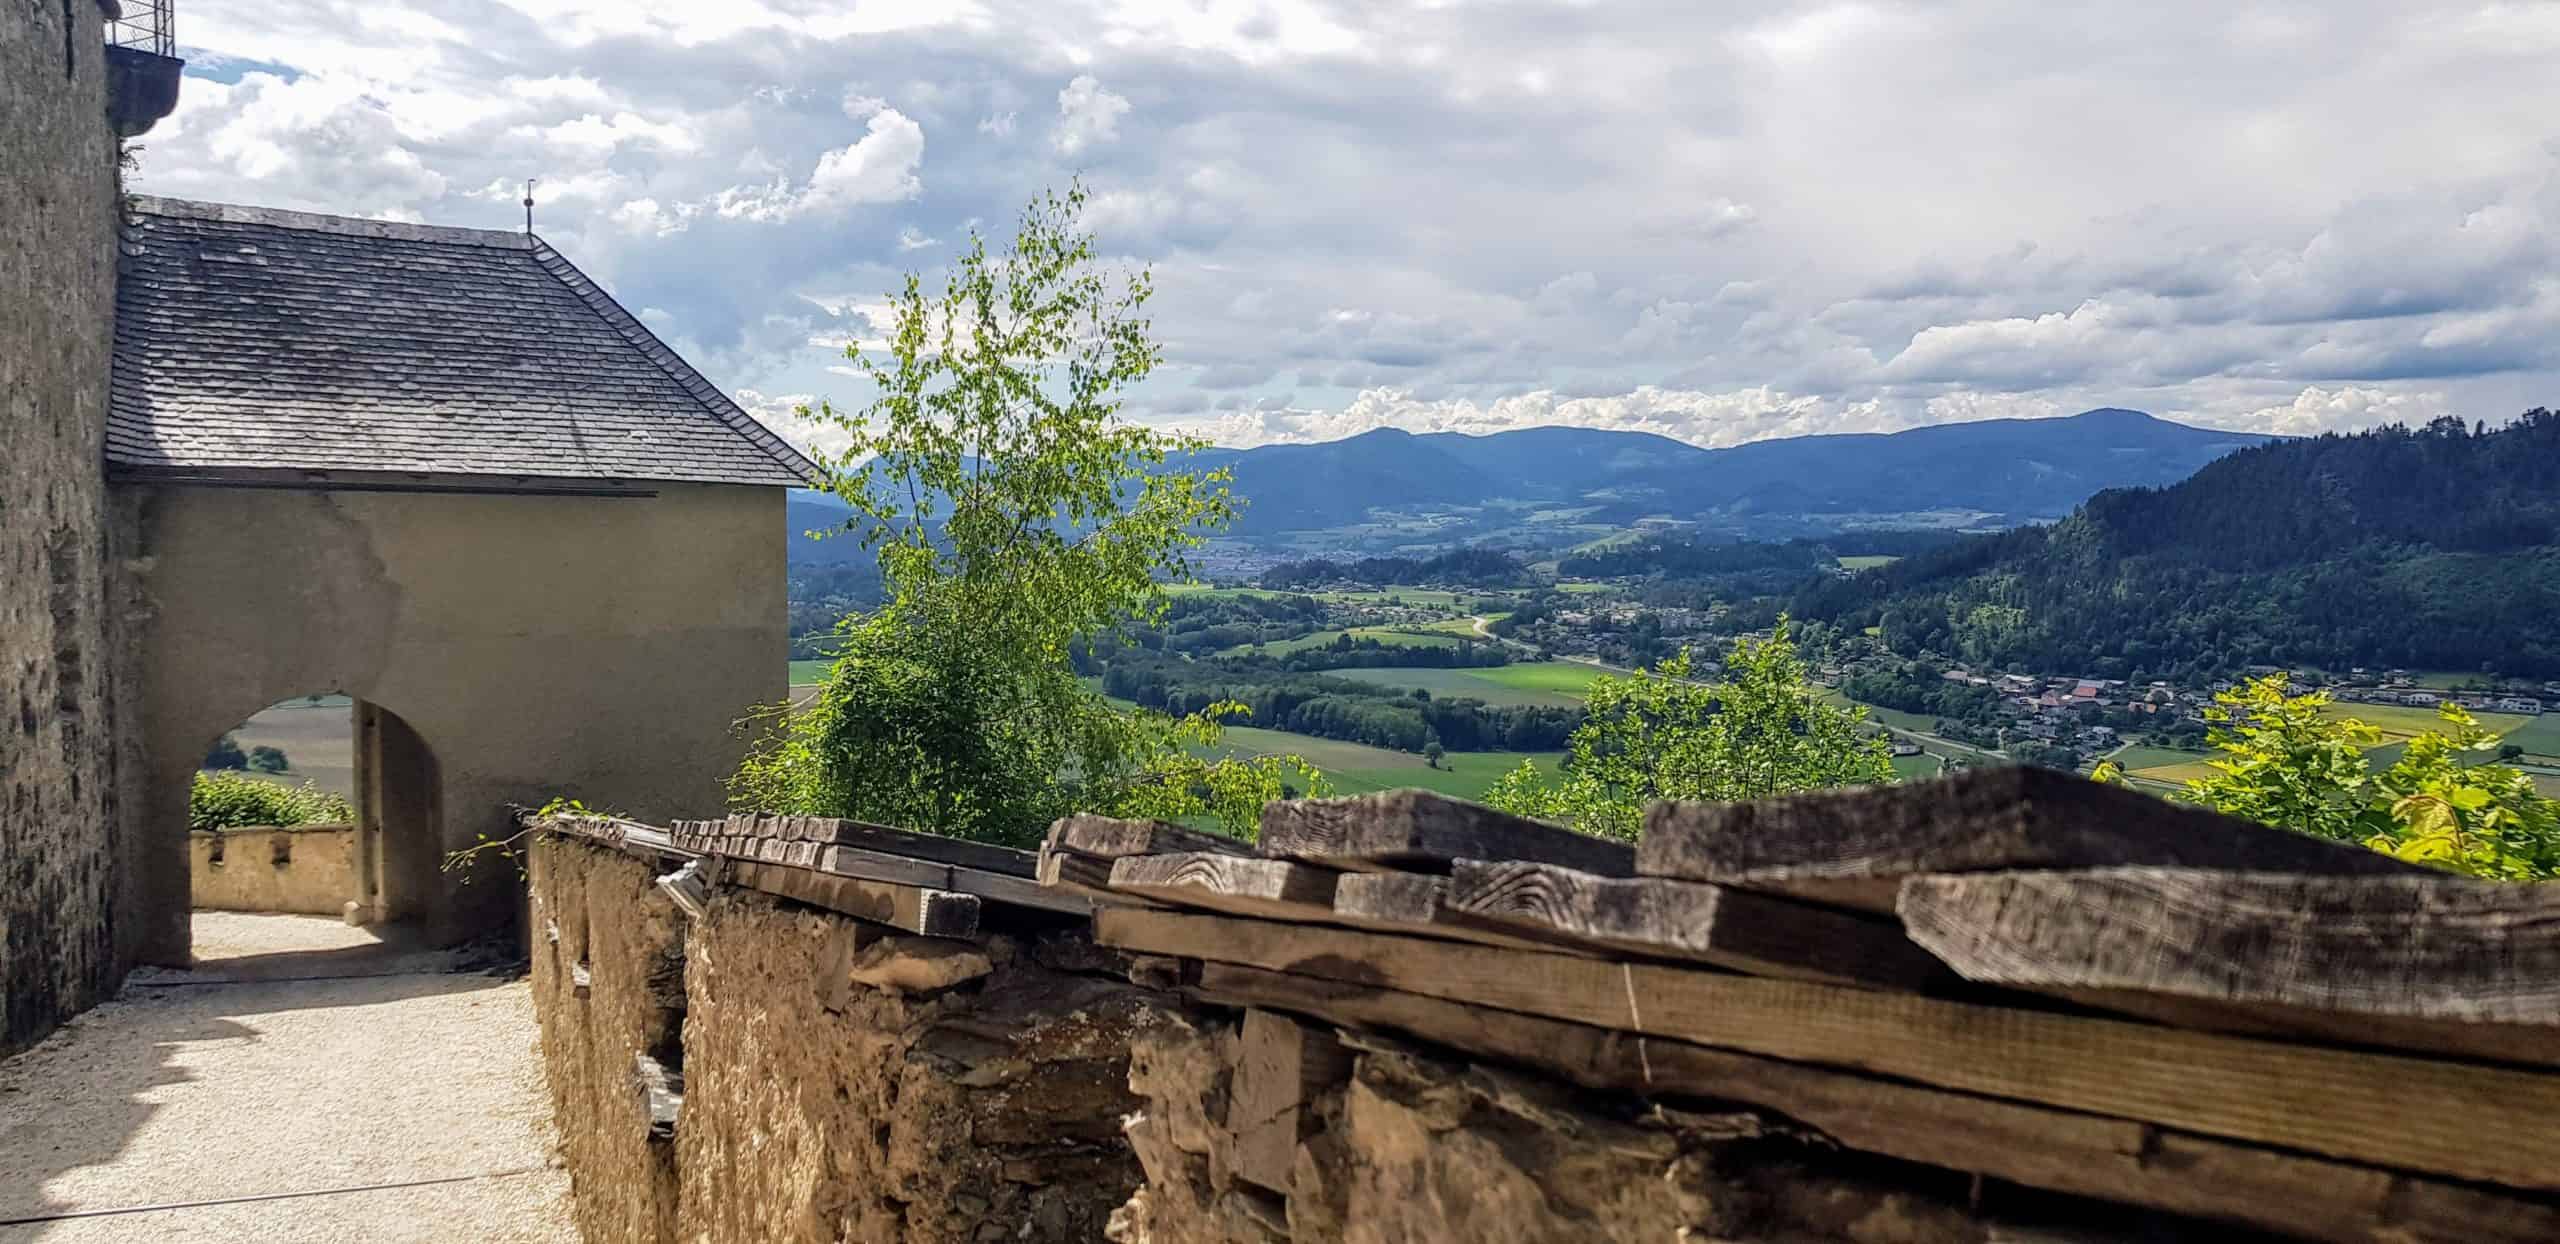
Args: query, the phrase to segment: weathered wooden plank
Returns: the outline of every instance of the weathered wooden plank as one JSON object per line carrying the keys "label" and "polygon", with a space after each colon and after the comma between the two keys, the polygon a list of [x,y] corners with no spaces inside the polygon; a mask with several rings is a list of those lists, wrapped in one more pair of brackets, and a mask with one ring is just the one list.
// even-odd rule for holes
{"label": "weathered wooden plank", "polygon": [[2448,876],[2335,877],[2230,873],[2187,869],[2127,869],[1922,876],[1905,880],[1897,908],[1912,937],[1967,979],[2043,992],[2191,1026],[2304,1034],[2340,1042],[2395,1046],[2424,1052],[2560,1065],[2560,887],[2486,882]]}
{"label": "weathered wooden plank", "polygon": [[981,902],[976,896],[920,887],[885,883],[774,864],[735,860],[731,876],[740,884],[919,935],[967,939],[977,936]]}
{"label": "weathered wooden plank", "polygon": [[1625,844],[1584,835],[1561,827],[1496,811],[1427,791],[1407,789],[1353,797],[1275,802],[1264,808],[1260,843],[1265,853],[1346,869],[1444,872],[1454,859],[1525,860],[1556,864],[1606,875],[1625,876],[1633,872],[1634,850]]}
{"label": "weathered wooden plank", "polygon": [[1114,862],[1111,890],[1178,905],[1244,914],[1285,913],[1296,919],[1318,918],[1331,909],[1337,872],[1287,861],[1205,853],[1128,856]]}
{"label": "weathered wooden plank", "polygon": [[1242,1023],[1226,1123],[1236,1141],[1234,1158],[1237,1175],[1282,1195],[1289,1193],[1296,1150],[1311,1121],[1306,1108],[1310,1101],[1349,1076],[1352,1060],[1330,1028],[1316,1028],[1270,1010],[1248,1009]]}
{"label": "weathered wooden plank", "polygon": [[1445,902],[1451,911],[1560,942],[1661,957],[1692,959],[1754,974],[1917,991],[1948,976],[1947,969],[1890,923],[1774,897],[1702,883],[1663,878],[1610,878],[1549,865],[1460,861],[1454,865]]}
{"label": "weathered wooden plank", "polygon": [[1039,856],[1037,877],[1044,886],[1078,889],[1097,894],[1107,892],[1111,869],[1116,859],[1045,847]]}
{"label": "weathered wooden plank", "polygon": [[975,869],[984,872],[1027,879],[1035,876],[1035,855],[1029,851],[856,821],[830,818],[804,818],[799,830],[805,840]]}
{"label": "weathered wooden plank", "polygon": [[1775,890],[1827,902],[1889,913],[1903,876],[1927,873],[2149,865],[2331,875],[2409,875],[2424,871],[2372,851],[2263,826],[2038,767],[1973,768],[1932,780],[1739,803],[1662,802],[1651,807],[1635,865],[1644,874]]}
{"label": "weathered wooden plank", "polygon": [[2507,1068],[2270,1042],[2105,1019],[1986,1006],[1866,989],[1478,947],[1464,943],[1184,913],[1108,910],[1096,914],[1098,941],[1121,949],[1290,971],[1792,1060],[1854,1068],[1968,1092],[2033,1102],[2380,1165],[2537,1189],[2560,1188],[2560,1076]]}
{"label": "weathered wooden plank", "polygon": [[1250,856],[1259,855],[1252,844],[1225,836],[1192,829],[1162,821],[1114,818],[1088,814],[1077,814],[1054,821],[1044,841],[1044,848],[1064,849],[1084,856],[1112,859],[1143,855],[1205,853]]}
{"label": "weathered wooden plank", "polygon": [[1561,945],[1512,932],[1496,924],[1474,920],[1451,910],[1444,902],[1450,880],[1446,877],[1407,873],[1342,873],[1336,885],[1330,923],[1383,932],[1440,937],[1483,944],[1598,957],[1598,952],[1589,948]]}
{"label": "weathered wooden plank", "polygon": [[950,871],[946,864],[827,843],[819,849],[814,867],[820,871],[870,880],[929,888],[943,888]]}
{"label": "weathered wooden plank", "polygon": [[1845,1147],[2002,1179],[2019,1184],[2230,1222],[2340,1244],[2516,1244],[2560,1238],[2560,1209],[2544,1202],[2398,1172],[2262,1149],[2128,1121],[1904,1084],[1778,1060],[1452,1002],[1391,989],[1211,962],[1187,993],[1221,1005],[1285,1010],[1343,1026],[1392,1030],[1481,1057],[1533,1066],[1587,1088],[1740,1102],[1777,1112],[1822,1132]]}

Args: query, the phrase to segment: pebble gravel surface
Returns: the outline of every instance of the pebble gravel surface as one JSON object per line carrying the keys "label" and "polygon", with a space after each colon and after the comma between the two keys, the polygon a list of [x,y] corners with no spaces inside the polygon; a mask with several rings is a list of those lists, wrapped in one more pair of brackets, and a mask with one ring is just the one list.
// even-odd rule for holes
{"label": "pebble gravel surface", "polygon": [[119,998],[76,1019],[40,1045],[0,1064],[0,1244],[112,1241],[547,1242],[576,1240],[541,1076],[527,983],[452,969],[452,958],[386,946],[324,918],[197,914],[197,968],[183,973],[136,973]]}

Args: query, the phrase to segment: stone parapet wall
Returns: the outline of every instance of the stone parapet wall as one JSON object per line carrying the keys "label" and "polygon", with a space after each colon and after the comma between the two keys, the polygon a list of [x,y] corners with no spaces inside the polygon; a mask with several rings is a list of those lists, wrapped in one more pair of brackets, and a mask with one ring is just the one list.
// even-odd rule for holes
{"label": "stone parapet wall", "polygon": [[287,827],[262,826],[190,831],[191,905],[197,909],[339,915],[359,894],[356,827],[342,824]]}
{"label": "stone parapet wall", "polygon": [[[1851,1241],[1876,1244],[1975,1244],[2024,1227],[1975,1210],[1971,1181],[1953,1172],[1850,1154],[1757,1111],[1652,1104],[1632,1096],[1587,1092],[1501,1064],[1472,1061],[1445,1049],[1294,1020],[1275,1011],[1200,1009],[1189,1022],[1143,1033],[1132,1058],[1133,1084],[1148,1102],[1127,1133],[1147,1172],[1146,1184],[1115,1218],[1109,1238],[1121,1244],[1385,1244],[1390,1241],[1466,1241],[1470,1244],[1614,1244],[1618,1241]],[[1324,1051],[1305,1064],[1324,1070],[1277,1114],[1266,1114],[1263,1081],[1284,1067],[1270,1056],[1275,1043]],[[2084,1232],[2014,1238],[2109,1238]]]}
{"label": "stone parapet wall", "polygon": [[[559,1082],[609,1086],[564,1125],[645,1129],[674,1115],[675,1236],[692,1240],[1095,1240],[1121,1244],[1687,1240],[1893,1244],[2287,1238],[2354,1244],[2519,1244],[2560,1238],[2560,892],[2469,881],[2056,774],[2004,771],[1750,805],[1659,805],[1640,850],[1418,791],[1270,805],[1252,844],[1156,822],[1062,819],[1036,857],[851,821],[743,815],[660,828],[593,818],[547,822],[546,858],[625,858],[685,912],[681,1107],[614,1083],[640,1041],[585,1052]],[[593,950],[545,970],[605,996],[610,977]],[[629,893],[584,908],[591,923],[643,905]]]}
{"label": "stone parapet wall", "polygon": [[[573,840],[547,837],[532,849],[531,949],[544,1056],[585,1237],[588,1241],[895,1241],[1094,1240],[1143,1179],[1121,1124],[1141,1103],[1129,1086],[1129,1051],[1138,1035],[1174,1021],[1164,997],[1103,970],[1115,962],[1065,921],[992,922],[973,941],[908,936],[841,914],[737,887],[715,887],[700,919],[687,920],[651,879],[671,865]],[[679,1079],[683,1103],[671,1136],[654,1136],[633,1067],[645,1055]]]}

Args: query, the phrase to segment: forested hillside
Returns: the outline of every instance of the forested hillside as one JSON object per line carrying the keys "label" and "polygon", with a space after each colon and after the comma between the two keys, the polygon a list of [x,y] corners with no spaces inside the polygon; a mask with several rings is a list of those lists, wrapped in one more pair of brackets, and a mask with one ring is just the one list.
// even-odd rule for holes
{"label": "forested hillside", "polygon": [[1975,537],[1849,579],[1809,585],[1794,601],[1798,615],[1875,628],[1895,652],[1935,651],[1969,661],[2117,676],[2225,675],[2245,665],[2473,669],[2545,677],[2560,675],[2560,415],[2537,409],[2495,432],[2444,418],[2418,430],[2398,428],[2275,443],[2227,455],[2176,486],[2104,491],[2056,525]]}

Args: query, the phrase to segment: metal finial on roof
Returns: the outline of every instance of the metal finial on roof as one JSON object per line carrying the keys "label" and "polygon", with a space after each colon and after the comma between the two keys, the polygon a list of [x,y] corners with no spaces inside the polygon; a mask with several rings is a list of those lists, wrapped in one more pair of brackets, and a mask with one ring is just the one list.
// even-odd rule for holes
{"label": "metal finial on roof", "polygon": [[533,216],[534,200],[532,196],[535,179],[527,179],[525,196],[522,202],[525,212],[525,233],[530,236],[533,232]]}

